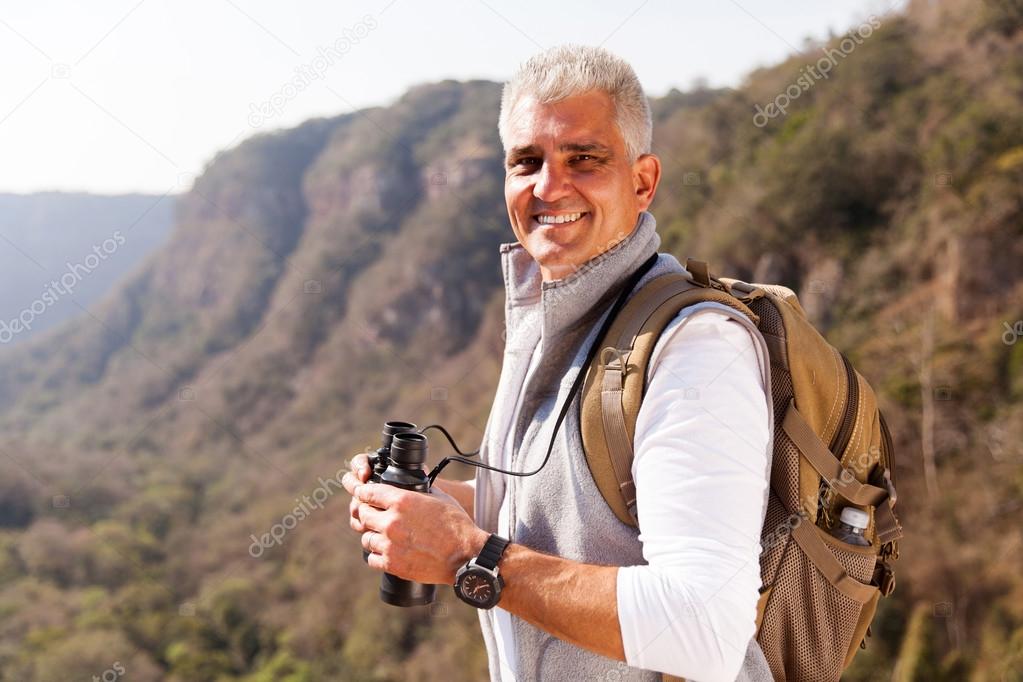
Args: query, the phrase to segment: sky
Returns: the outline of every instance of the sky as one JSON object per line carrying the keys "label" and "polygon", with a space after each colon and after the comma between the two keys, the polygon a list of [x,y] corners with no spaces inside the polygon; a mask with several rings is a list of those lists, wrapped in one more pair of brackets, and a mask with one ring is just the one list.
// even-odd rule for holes
{"label": "sky", "polygon": [[0,6],[0,192],[81,191],[106,194],[184,192],[215,154],[256,133],[295,126],[305,120],[393,102],[412,85],[446,79],[507,79],[519,63],[544,48],[568,42],[603,45],[632,63],[649,96],[661,96],[674,87],[684,91],[700,78],[712,86],[737,86],[752,69],[775,63],[803,47],[805,40],[841,33],[875,15],[901,7],[901,0],[728,0],[696,2],[681,0],[516,0],[463,0],[351,2],[340,0],[96,0],[89,2],[36,0]]}

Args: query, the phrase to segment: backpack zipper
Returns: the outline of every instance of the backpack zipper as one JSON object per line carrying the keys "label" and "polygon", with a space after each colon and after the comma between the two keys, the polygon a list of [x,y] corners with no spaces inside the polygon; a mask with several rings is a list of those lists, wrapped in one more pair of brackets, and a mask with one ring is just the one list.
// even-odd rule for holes
{"label": "backpack zipper", "polygon": [[897,487],[894,467],[892,462],[893,448],[893,441],[887,424],[883,414],[879,411],[879,417],[882,439],[882,452],[884,456],[884,468],[888,471],[893,487]]}
{"label": "backpack zipper", "polygon": [[844,354],[837,352],[842,361],[847,375],[847,383],[849,396],[845,408],[845,412],[840,426],[830,444],[829,448],[836,458],[840,460],[850,441],[859,405],[859,390],[857,377],[851,364]]}
{"label": "backpack zipper", "polygon": [[[883,414],[878,410],[882,438],[881,451],[884,457],[884,461],[883,465],[888,474],[892,487],[897,490],[896,478],[893,457],[893,440],[886,421]],[[890,558],[893,560],[897,560],[899,556],[897,542],[892,541],[882,546],[880,556],[884,563]]]}
{"label": "backpack zipper", "polygon": [[[844,451],[848,446],[852,433],[858,408],[859,398],[859,388],[855,373],[848,359],[836,349],[836,353],[841,359],[847,375],[848,396],[843,416],[838,428],[829,445],[829,449],[840,462]],[[822,478],[818,491],[818,505],[823,516],[826,528],[833,528],[836,520],[830,510],[834,490],[826,479]]]}

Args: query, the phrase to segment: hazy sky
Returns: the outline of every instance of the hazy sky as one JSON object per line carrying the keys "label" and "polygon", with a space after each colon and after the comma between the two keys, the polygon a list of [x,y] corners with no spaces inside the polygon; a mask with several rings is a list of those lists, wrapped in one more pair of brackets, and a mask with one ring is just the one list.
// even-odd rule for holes
{"label": "hazy sky", "polygon": [[699,76],[713,85],[736,85],[755,66],[774,63],[803,45],[803,39],[844,31],[901,0],[758,0],[686,2],[679,0],[615,0],[611,1],[487,0],[349,2],[314,0],[97,0],[90,2],[38,0],[4,4],[0,11],[0,192],[59,190],[109,193],[182,191],[215,153],[257,132],[293,126],[312,116],[330,116],[370,105],[388,104],[414,84],[448,78],[505,80],[521,61],[544,47],[566,42],[602,44],[630,61],[650,95],[662,95],[674,86],[684,90]]}

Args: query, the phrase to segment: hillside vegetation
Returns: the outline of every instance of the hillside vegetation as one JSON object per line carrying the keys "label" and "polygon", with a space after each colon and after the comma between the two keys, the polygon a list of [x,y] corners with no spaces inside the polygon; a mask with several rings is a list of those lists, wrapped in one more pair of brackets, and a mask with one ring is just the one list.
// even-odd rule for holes
{"label": "hillside vegetation", "polygon": [[[177,223],[164,248],[83,319],[0,355],[0,680],[88,679],[121,664],[131,680],[479,680],[487,665],[475,613],[442,588],[434,607],[399,611],[378,601],[378,575],[362,563],[357,537],[348,530],[346,496],[331,480],[354,452],[375,444],[385,418],[447,424],[462,445],[476,447],[486,423],[503,349],[503,301],[497,244],[512,239],[503,201],[501,151],[496,132],[499,84],[447,81],[414,88],[395,103],[252,138],[217,155],[177,205]],[[1012,680],[1023,670],[1023,340],[1010,333],[1023,314],[1023,16],[1017,2],[913,2],[904,15],[887,15],[834,69],[761,127],[753,117],[821,56],[823,44],[754,74],[738,89],[673,93],[655,100],[655,148],[666,173],[654,206],[665,251],[705,258],[722,274],[782,283],[797,290],[808,312],[877,388],[897,442],[900,513],[905,527],[896,592],[880,606],[872,637],[844,679],[867,680],[898,680]],[[267,548],[252,542],[292,514],[302,495],[326,499]]]}

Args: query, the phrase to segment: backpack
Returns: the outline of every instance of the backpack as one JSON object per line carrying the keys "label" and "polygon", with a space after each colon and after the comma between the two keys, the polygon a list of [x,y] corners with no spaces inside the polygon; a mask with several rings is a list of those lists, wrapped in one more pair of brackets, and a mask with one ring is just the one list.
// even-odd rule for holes
{"label": "backpack", "polygon": [[[866,641],[879,598],[891,594],[895,585],[891,562],[898,558],[898,541],[903,532],[893,508],[897,499],[891,437],[871,386],[855,370],[847,358],[827,342],[809,322],[794,293],[785,287],[712,277],[705,262],[688,259],[685,273],[672,273],[653,278],[626,301],[597,343],[599,360],[588,367],[582,391],[580,425],[587,464],[605,500],[623,523],[637,527],[635,486],[631,476],[635,424],[645,389],[648,360],[662,331],[681,309],[705,300],[725,304],[693,312],[724,312],[763,339],[769,358],[774,424],[773,455],[767,509],[761,537],[760,571],[762,584],[757,608],[756,637],[776,680],[837,681]],[[848,545],[830,534],[843,507],[851,505],[868,512],[870,519],[864,534],[871,546]]]}

